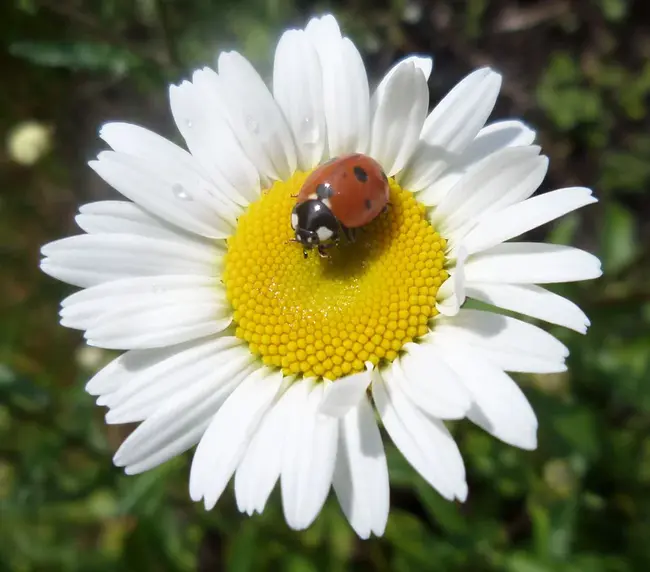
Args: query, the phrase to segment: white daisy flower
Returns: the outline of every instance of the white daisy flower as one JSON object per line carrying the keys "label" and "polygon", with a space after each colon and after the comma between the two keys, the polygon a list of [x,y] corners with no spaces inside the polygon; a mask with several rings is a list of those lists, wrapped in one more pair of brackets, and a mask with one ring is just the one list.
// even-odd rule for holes
{"label": "white daisy flower", "polygon": [[[276,48],[272,92],[245,58],[235,52],[220,54],[216,71],[204,68],[170,91],[171,111],[190,152],[143,128],[123,123],[105,124],[100,135],[113,150],[100,153],[92,168],[127,199],[83,205],[76,220],[85,233],[44,246],[43,271],[82,289],[62,302],[61,324],[84,331],[89,345],[126,351],[91,379],[86,389],[108,408],[107,423],[142,422],[117,451],[114,461],[131,475],[145,471],[197,445],[191,465],[190,496],[211,510],[233,476],[238,507],[245,513],[261,512],[279,479],[286,522],[296,530],[311,525],[332,488],[354,530],[362,537],[383,534],[389,510],[389,480],[384,449],[372,403],[390,438],[420,475],[446,499],[463,501],[468,493],[462,456],[443,421],[466,417],[505,443],[526,449],[535,449],[537,421],[527,399],[507,372],[563,372],[568,349],[539,327],[497,313],[460,308],[468,297],[584,333],[590,321],[576,305],[538,285],[596,278],[602,271],[593,255],[568,246],[506,241],[596,200],[587,188],[566,188],[530,199],[546,174],[547,160],[533,143],[535,132],[517,120],[486,124],[499,92],[501,77],[489,68],[477,70],[459,83],[429,115],[427,81],[433,65],[429,58],[409,57],[393,67],[371,95],[361,55],[331,15],[311,20],[304,30],[287,30]],[[294,242],[290,219],[296,196],[309,172],[331,158],[360,152],[377,160],[390,179],[390,208],[365,227],[354,243],[340,242],[328,258],[306,257]]]}

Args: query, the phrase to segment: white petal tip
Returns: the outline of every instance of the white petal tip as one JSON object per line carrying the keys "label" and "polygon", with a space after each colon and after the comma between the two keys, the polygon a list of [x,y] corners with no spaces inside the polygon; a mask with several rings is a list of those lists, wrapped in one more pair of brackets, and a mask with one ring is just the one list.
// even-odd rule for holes
{"label": "white petal tip", "polygon": [[523,434],[517,440],[513,440],[510,444],[514,446],[523,450],[530,451],[536,450],[538,445],[537,440],[536,430],[533,430],[529,435]]}
{"label": "white petal tip", "polygon": [[306,529],[311,525],[313,521],[308,522],[304,522],[299,520],[294,520],[292,519],[290,523],[287,519],[287,523],[289,527],[290,528],[295,531],[301,531]]}
{"label": "white petal tip", "polygon": [[[106,413],[105,418],[105,422],[110,425],[122,424],[135,422],[131,415],[122,413],[119,410],[115,411],[110,411]],[[97,403],[100,405],[107,406],[107,404],[105,403],[100,404],[98,399]]]}
{"label": "white petal tip", "polygon": [[110,136],[110,132],[120,127],[120,125],[125,125],[118,122],[108,122],[104,124],[99,128],[98,134],[101,139],[106,140],[106,136]]}
{"label": "white petal tip", "polygon": [[456,500],[462,503],[466,501],[468,494],[468,487],[466,482],[463,482],[462,484],[456,492],[455,494],[456,496]]}
{"label": "white petal tip", "polygon": [[206,497],[204,499],[204,508],[206,511],[210,511],[215,507],[216,503],[216,499],[213,499]]}
{"label": "white petal tip", "polygon": [[147,468],[143,468],[138,466],[137,464],[132,464],[134,465],[128,465],[124,467],[124,473],[127,475],[131,476],[143,473],[147,470]]}
{"label": "white petal tip", "polygon": [[454,293],[448,298],[436,303],[436,308],[441,315],[450,317],[454,316],[458,314],[460,310],[460,306]]}
{"label": "white petal tip", "polygon": [[359,528],[354,528],[354,530],[358,537],[362,540],[367,540],[369,539],[371,535],[371,531],[366,529],[362,530],[358,529]]}

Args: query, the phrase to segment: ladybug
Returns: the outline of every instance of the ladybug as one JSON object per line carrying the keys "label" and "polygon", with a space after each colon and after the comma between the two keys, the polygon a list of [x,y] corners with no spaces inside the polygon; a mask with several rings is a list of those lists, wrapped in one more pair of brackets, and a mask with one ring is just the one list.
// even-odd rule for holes
{"label": "ladybug", "polygon": [[354,154],[332,159],[316,169],[308,176],[296,197],[297,201],[291,215],[291,224],[295,234],[293,241],[302,245],[305,259],[309,250],[316,247],[321,256],[326,256],[325,249],[339,241],[341,234],[345,235],[351,242],[354,238],[354,230],[369,223],[387,208],[389,197],[388,179],[382,168],[374,159],[362,154]]}

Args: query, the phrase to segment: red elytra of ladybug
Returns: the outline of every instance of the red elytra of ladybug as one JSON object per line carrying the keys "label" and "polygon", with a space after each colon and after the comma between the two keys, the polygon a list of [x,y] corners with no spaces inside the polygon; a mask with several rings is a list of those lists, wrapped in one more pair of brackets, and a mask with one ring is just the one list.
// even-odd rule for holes
{"label": "red elytra of ladybug", "polygon": [[387,177],[380,165],[374,159],[362,154],[353,154],[330,160],[313,171],[306,179],[297,197],[298,203],[317,198],[323,201],[330,209],[336,218],[347,228],[357,228],[368,224],[383,211],[388,203],[390,190]]}

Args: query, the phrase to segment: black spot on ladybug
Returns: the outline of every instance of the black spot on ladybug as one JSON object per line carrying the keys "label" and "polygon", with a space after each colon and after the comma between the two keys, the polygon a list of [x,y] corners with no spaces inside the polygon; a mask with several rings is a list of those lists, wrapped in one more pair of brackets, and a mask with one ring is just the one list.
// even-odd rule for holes
{"label": "black spot on ladybug", "polygon": [[368,179],[368,173],[361,167],[357,165],[353,169],[354,174],[358,181],[362,182],[366,182]]}
{"label": "black spot on ladybug", "polygon": [[322,200],[329,198],[333,195],[333,190],[330,185],[320,183],[317,187],[316,190],[317,197]]}
{"label": "black spot on ladybug", "polygon": [[372,201],[370,199],[366,199],[365,202],[365,206],[367,210],[370,210],[372,206]]}

